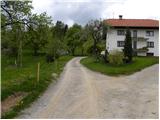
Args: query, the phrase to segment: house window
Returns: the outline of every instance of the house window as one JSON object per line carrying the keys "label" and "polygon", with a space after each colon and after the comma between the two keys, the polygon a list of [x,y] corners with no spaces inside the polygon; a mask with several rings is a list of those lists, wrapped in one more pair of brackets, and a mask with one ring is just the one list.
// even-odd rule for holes
{"label": "house window", "polygon": [[152,48],[154,48],[154,42],[147,42],[147,47]]}
{"label": "house window", "polygon": [[124,47],[124,41],[117,41],[117,47]]}
{"label": "house window", "polygon": [[137,37],[137,30],[133,30],[133,37]]}
{"label": "house window", "polygon": [[147,53],[147,56],[154,56],[154,53]]}
{"label": "house window", "polygon": [[146,36],[154,36],[154,31],[146,31]]}
{"label": "house window", "polygon": [[125,31],[123,30],[117,30],[117,35],[125,35]]}

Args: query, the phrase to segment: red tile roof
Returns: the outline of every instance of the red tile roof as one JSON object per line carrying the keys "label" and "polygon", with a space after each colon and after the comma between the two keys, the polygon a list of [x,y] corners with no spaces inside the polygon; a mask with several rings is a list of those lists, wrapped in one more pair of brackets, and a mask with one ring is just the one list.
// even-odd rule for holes
{"label": "red tile roof", "polygon": [[117,27],[155,27],[153,28],[158,27],[159,27],[159,21],[158,20],[146,19],[109,19],[105,20],[106,23],[112,26]]}

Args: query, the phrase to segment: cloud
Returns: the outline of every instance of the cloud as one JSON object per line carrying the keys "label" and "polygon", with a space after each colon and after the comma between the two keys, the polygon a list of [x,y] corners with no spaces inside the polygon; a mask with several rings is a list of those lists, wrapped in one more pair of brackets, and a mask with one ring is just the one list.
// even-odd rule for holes
{"label": "cloud", "polygon": [[158,12],[160,11],[159,4],[159,0],[126,0],[124,3],[120,4],[114,4],[108,7],[107,11],[109,12],[113,11],[114,12],[116,17],[118,17],[119,14],[120,16],[120,14],[124,16],[124,18],[145,19],[149,18],[154,19],[159,19],[160,17]]}
{"label": "cloud", "polygon": [[56,4],[54,10],[53,10],[54,12],[53,19],[55,18],[57,20],[67,21],[68,19],[71,20],[72,20],[77,23],[85,25],[83,24],[86,24],[89,20],[93,19],[97,19],[101,17],[101,12],[102,14],[103,8],[104,6],[100,4],[102,3],[97,4],[93,3],[87,3],[81,2],[83,3],[66,3],[65,5],[63,4]]}
{"label": "cloud", "polygon": [[75,23],[82,24],[80,25],[85,25],[89,20],[94,19],[98,19],[102,18],[103,19],[112,18],[116,18],[121,14],[126,18],[151,18],[155,19],[155,18],[159,19],[159,15],[158,11],[160,11],[159,8],[158,4],[159,0],[46,0],[42,1],[38,0],[33,0],[33,7],[35,8],[32,12],[41,13],[46,11],[48,15],[52,16],[54,23],[58,20],[60,20],[70,25],[70,26]]}

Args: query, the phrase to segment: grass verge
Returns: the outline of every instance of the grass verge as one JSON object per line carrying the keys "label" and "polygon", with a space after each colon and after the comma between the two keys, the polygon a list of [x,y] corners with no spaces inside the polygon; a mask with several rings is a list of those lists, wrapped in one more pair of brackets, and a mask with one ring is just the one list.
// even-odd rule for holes
{"label": "grass verge", "polygon": [[[1,80],[1,99],[2,101],[6,99],[7,97],[16,93],[17,92],[23,92],[27,93],[27,97],[26,95],[23,99],[7,112],[6,113],[2,113],[2,118],[14,118],[20,111],[21,110],[29,106],[31,102],[38,98],[38,97],[48,86],[53,80],[56,80],[52,77],[52,73],[56,73],[58,77],[59,75],[63,69],[65,64],[72,58],[74,57],[70,56],[63,56],[59,58],[56,62],[50,63],[46,63],[44,55],[38,56],[24,55],[23,58],[23,67],[21,68],[17,68],[14,66],[13,65],[13,59],[6,56],[2,56],[2,64],[1,75],[2,73]],[[40,62],[40,79],[38,83],[36,79],[37,67],[37,63]]]}
{"label": "grass verge", "polygon": [[125,64],[117,66],[112,65],[108,63],[107,64],[102,61],[96,62],[94,58],[92,57],[89,57],[85,58],[80,61],[81,63],[82,64],[88,68],[94,71],[95,71],[108,75],[112,76],[125,75],[131,74],[135,72],[139,71],[145,68],[154,64],[157,64],[159,62],[158,57],[137,57],[133,58],[133,62],[129,64]]}

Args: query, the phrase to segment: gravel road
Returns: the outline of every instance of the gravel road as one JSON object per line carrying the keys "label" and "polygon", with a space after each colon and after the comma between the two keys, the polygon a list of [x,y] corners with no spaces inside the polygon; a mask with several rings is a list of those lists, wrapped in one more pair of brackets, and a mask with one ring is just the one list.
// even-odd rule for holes
{"label": "gravel road", "polygon": [[71,118],[114,118],[158,118],[158,65],[154,65],[134,74],[127,76],[112,77],[101,74],[90,70],[86,68],[80,64],[80,59],[83,57],[77,57],[69,61],[65,67],[64,70],[59,79],[56,83],[52,83],[43,95],[36,101],[32,104],[30,108],[23,110],[17,118]]}

